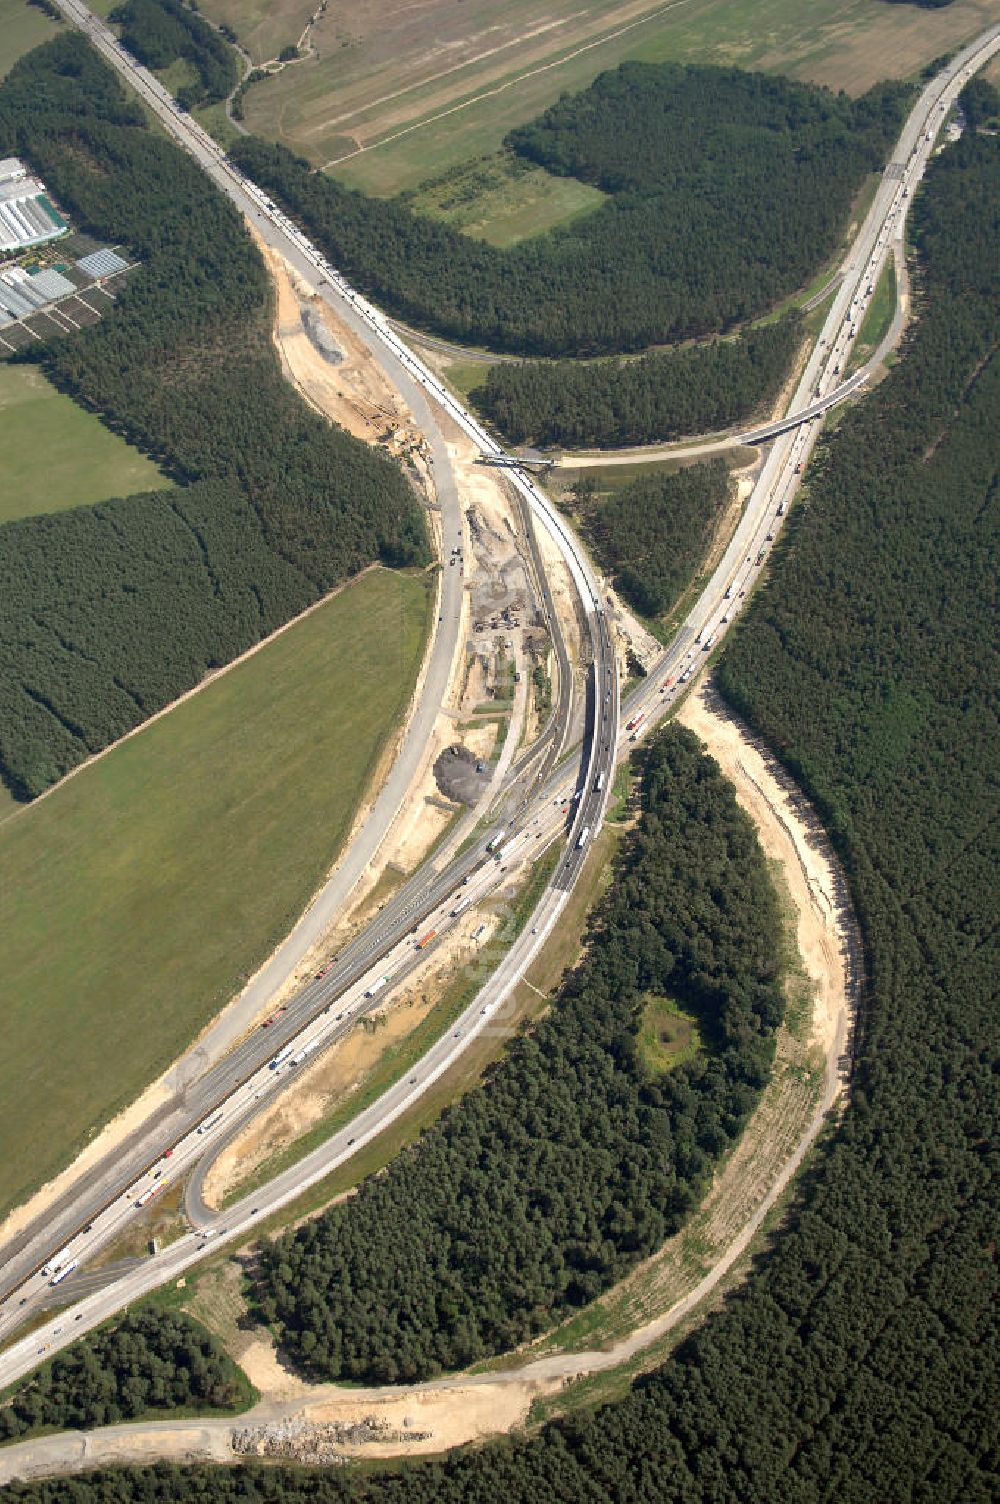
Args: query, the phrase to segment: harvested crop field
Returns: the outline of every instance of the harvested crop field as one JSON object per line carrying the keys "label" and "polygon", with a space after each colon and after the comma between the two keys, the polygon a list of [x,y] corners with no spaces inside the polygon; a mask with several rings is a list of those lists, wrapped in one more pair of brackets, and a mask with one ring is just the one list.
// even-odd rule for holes
{"label": "harvested crop field", "polygon": [[[878,0],[815,0],[806,8],[795,0],[675,0],[610,4],[605,0],[555,1],[542,11],[516,0],[498,10],[481,0],[431,0],[418,7],[395,0],[362,0],[348,12],[329,6],[309,31],[307,56],[248,92],[245,123],[257,134],[281,141],[353,185],[388,196],[472,159],[496,151],[508,130],[531,119],[566,90],[583,88],[600,72],[627,59],[696,61],[765,69],[859,93],[884,77],[907,77],[996,19],[990,0],[956,0],[944,10],[927,10],[883,4]],[[246,0],[207,0],[206,11],[241,30],[241,16],[257,16]],[[284,42],[298,42],[307,17],[291,13]]]}

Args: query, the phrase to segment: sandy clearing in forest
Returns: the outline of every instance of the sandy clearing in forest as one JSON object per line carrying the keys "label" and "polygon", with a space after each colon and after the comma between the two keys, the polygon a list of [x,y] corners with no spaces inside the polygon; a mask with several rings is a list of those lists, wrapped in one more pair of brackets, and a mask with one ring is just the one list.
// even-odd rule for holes
{"label": "sandy clearing in forest", "polygon": [[309,1407],[304,1417],[313,1422],[357,1422],[371,1415],[393,1429],[409,1429],[431,1433],[423,1440],[345,1445],[343,1450],[351,1456],[410,1456],[436,1452],[509,1431],[525,1422],[532,1399],[558,1386],[550,1381],[520,1381],[408,1392],[399,1397],[368,1397],[358,1400],[347,1398]]}
{"label": "sandy clearing in forest", "polygon": [[289,1396],[259,1404],[240,1418],[139,1423],[101,1428],[90,1432],[63,1432],[6,1448],[0,1456],[0,1486],[13,1480],[132,1463],[212,1461],[229,1462],[255,1453],[234,1448],[234,1439],[247,1430],[271,1437],[292,1436],[285,1451],[270,1450],[270,1459],[294,1462],[298,1456],[308,1459],[308,1431],[321,1436],[323,1427],[371,1424],[385,1430],[391,1441],[336,1442],[335,1453],[343,1456],[394,1457],[437,1453],[511,1431],[525,1422],[532,1402],[558,1388],[556,1382],[519,1379],[503,1382],[445,1380],[418,1393],[387,1390],[336,1391],[324,1385],[322,1395],[307,1401]]}
{"label": "sandy clearing in forest", "polygon": [[848,1011],[847,982],[843,962],[844,939],[837,921],[838,903],[835,878],[825,851],[816,842],[814,828],[803,817],[789,788],[779,783],[761,751],[726,713],[711,689],[711,680],[702,683],[684,704],[677,718],[698,735],[736,789],[740,802],[753,819],[764,854],[782,863],[798,915],[798,950],[814,986],[813,1040],[828,1054]]}

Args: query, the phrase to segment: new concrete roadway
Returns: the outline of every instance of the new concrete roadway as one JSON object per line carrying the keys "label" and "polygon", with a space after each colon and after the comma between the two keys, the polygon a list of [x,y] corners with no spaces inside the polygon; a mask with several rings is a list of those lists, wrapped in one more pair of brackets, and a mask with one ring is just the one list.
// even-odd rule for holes
{"label": "new concrete roadway", "polygon": [[[630,725],[619,735],[616,688],[606,701],[601,689],[608,666],[607,626],[593,574],[564,523],[529,477],[515,473],[512,479],[532,509],[568,550],[567,560],[579,588],[593,639],[591,739],[582,759],[577,812],[571,826],[570,869],[578,872],[588,835],[603,817],[614,758],[661,716],[727,628],[762,567],[816,436],[817,424],[800,420],[799,426],[777,436],[730,545],[702,595],[649,680],[629,700]],[[965,79],[1000,48],[1000,26],[962,51],[925,91],[906,125],[895,160],[855,243],[854,258],[794,397],[793,411],[802,411],[835,390],[839,368],[845,367],[869,293],[892,237],[901,237],[908,199],[922,172],[937,127]],[[452,1035],[436,1043],[411,1078],[401,1081],[324,1146],[243,1202],[235,1204],[210,1230],[221,1243],[246,1234],[258,1216],[287,1203],[392,1122],[458,1057],[470,1037],[492,1025],[491,1018],[546,938],[566,901],[566,890],[550,883],[530,923]],[[31,1369],[41,1354],[66,1343],[137,1296],[177,1276],[199,1259],[205,1235],[187,1234],[144,1265],[12,1345],[0,1357],[0,1386]],[[401,344],[376,309],[342,285],[342,294],[354,303],[365,322],[395,350],[408,374],[438,396],[442,406],[490,452],[498,446]],[[541,846],[559,830],[548,788],[525,810],[516,835],[505,834],[505,847],[516,843],[520,857],[532,839]],[[140,1182],[102,1215],[128,1217],[133,1203],[155,1193],[155,1171],[151,1165]],[[382,955],[386,936],[369,931],[354,944]],[[326,265],[299,230],[288,230],[308,261]],[[42,1275],[35,1274],[21,1299],[40,1299]],[[286,1034],[302,1049],[302,1020]],[[9,1331],[13,1325],[10,1306],[0,1309],[0,1322]],[[75,0],[59,0],[67,13],[80,12]],[[482,874],[484,852],[469,853]],[[135,65],[115,63],[127,74]],[[250,1079],[236,1091],[253,1089]],[[274,1037],[282,1039],[280,1019]]]}
{"label": "new concrete roadway", "polygon": [[[303,989],[262,1040],[258,1031],[243,1039],[249,1020],[325,927],[379,845],[404,793],[441,703],[457,641],[461,609],[460,571],[443,571],[441,618],[452,628],[438,635],[420,698],[406,735],[411,756],[395,767],[365,827],[325,891],[275,959],[258,976],[235,1008],[229,1009],[177,1072],[179,1093],[106,1162],[94,1168],[32,1225],[7,1245],[0,1281],[0,1299],[11,1295],[50,1252],[74,1244],[72,1254],[59,1255],[63,1267],[77,1257],[91,1257],[108,1237],[107,1220],[118,1226],[117,1203],[130,1197],[161,1151],[170,1151],[244,1085],[275,1050],[279,1051],[378,959],[398,943],[402,933],[432,910],[441,890],[449,892],[483,856],[482,844],[439,879],[420,873],[346,952],[332,972]],[[262,195],[225,165],[218,150],[188,116],[179,113],[162,87],[130,58],[100,21],[71,0],[64,7],[97,46],[131,81],[164,122],[255,221],[258,230],[311,284],[322,287],[373,350],[431,439],[434,470],[442,475],[442,504],[461,537],[462,523],[446,451],[426,398],[433,387],[414,366],[406,350],[385,339],[371,309],[341,290],[334,293],[322,259],[281,215],[268,208]],[[561,548],[592,620],[599,614],[596,583],[574,537],[543,496],[514,477],[512,483]],[[0,1312],[0,1331],[28,1312],[9,1306]],[[559,638],[550,596],[546,603],[558,645]],[[532,539],[535,568],[545,577]],[[604,744],[614,744],[610,730]]]}

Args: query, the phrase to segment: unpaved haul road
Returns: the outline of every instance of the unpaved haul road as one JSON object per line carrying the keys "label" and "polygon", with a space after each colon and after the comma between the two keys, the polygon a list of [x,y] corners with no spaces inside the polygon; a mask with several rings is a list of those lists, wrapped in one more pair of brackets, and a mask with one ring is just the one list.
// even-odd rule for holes
{"label": "unpaved haul road", "polygon": [[[855,244],[855,257],[827,315],[824,339],[809,358],[792,402],[793,415],[784,420],[728,548],[658,667],[629,698],[631,717],[621,735],[624,743],[651,729],[706,661],[704,655],[721,642],[765,565],[814,444],[821,412],[856,388],[857,377],[835,386],[849,358],[875,282],[894,242],[902,239],[911,194],[919,183],[937,133],[965,80],[1000,49],[999,24],[959,52],[926,87],[906,123]],[[488,457],[498,455],[499,445],[392,333],[383,315],[333,271],[302,231],[270,203],[263,191],[237,174],[202,129],[177,111],[162,87],[127,55],[107,29],[77,0],[59,0],[59,6],[83,29],[212,176],[247,211],[308,279],[327,271],[355,317],[385,347],[384,358],[399,367],[400,391],[409,396],[401,377],[426,391]],[[544,943],[581,865],[589,836],[601,825],[610,788],[618,741],[618,681],[600,589],[574,535],[529,476],[514,469],[510,481],[558,541],[580,595],[595,656],[591,674],[595,689],[590,744],[582,750],[583,773],[565,859],[536,910],[537,946],[523,935],[507,959],[523,968]],[[69,1319],[93,1325],[197,1261],[204,1246],[189,1235],[148,1261],[142,1274],[129,1273],[108,1291],[80,1302]],[[122,1189],[106,1200],[99,1231],[86,1224],[67,1244],[65,1235],[45,1237],[47,1254],[60,1256],[58,1279],[92,1256],[97,1243],[133,1213],[129,1175],[121,1174]],[[0,1378],[7,1384],[31,1370],[39,1356],[70,1344],[73,1334],[58,1316],[0,1354]],[[222,1240],[240,1237],[258,1212],[262,1217],[302,1190],[314,1172],[309,1156],[287,1181],[281,1176],[262,1193],[259,1205],[231,1209],[224,1226],[206,1230]],[[197,1152],[194,1134],[207,1132],[222,1119],[208,1115],[248,1090],[238,1049],[226,1070],[232,1088],[224,1098],[210,1082],[204,1100],[186,1114],[186,1155]],[[410,1096],[415,1099],[447,1064],[439,1043],[426,1056]],[[286,1015],[269,1039],[276,1049],[302,1037],[299,1016]],[[392,1088],[379,1103],[382,1128],[405,1108],[406,1089]],[[486,1011],[499,1009],[512,981],[507,967],[487,986]],[[364,954],[387,943],[384,915],[368,931]],[[47,1298],[46,1277],[38,1272],[24,1300]],[[347,1141],[343,1157],[380,1129],[375,1122]],[[538,821],[551,801],[545,793],[524,818]],[[154,1194],[152,1160],[140,1178],[151,1177],[138,1205]],[[157,1132],[158,1144],[182,1142],[180,1132],[169,1138],[165,1128]],[[478,1012],[467,1029],[460,1031],[467,1040],[481,1024]],[[263,1081],[270,1082],[264,1053],[257,1061]],[[327,994],[334,985],[328,980],[309,985]]]}
{"label": "unpaved haul road", "polygon": [[[852,963],[858,938],[844,879],[818,822],[796,789],[720,704],[709,686],[702,686],[685,706],[680,718],[698,735],[734,784],[741,804],[753,820],[766,855],[780,860],[796,910],[799,947],[814,993],[813,1039],[824,1050],[825,1085],[804,1129],[782,1159],[771,1161],[771,1145],[762,1141],[756,1155],[766,1163],[744,1220],[706,1273],[663,1313],[606,1350],[547,1355],[505,1370],[398,1388],[359,1389],[285,1381],[282,1398],[266,1398],[245,1415],[234,1419],[166,1421],[60,1433],[0,1449],[0,1486],[20,1478],[69,1472],[126,1462],[235,1460],[234,1438],[249,1427],[266,1429],[292,1420],[315,1426],[372,1415],[399,1425],[410,1414],[426,1441],[387,1441],[349,1449],[356,1454],[385,1456],[434,1451],[507,1430],[524,1421],[532,1398],[556,1392],[565,1381],[616,1367],[650,1347],[692,1313],[738,1263],[802,1163],[843,1090],[840,1062],[847,1048],[857,984]],[[723,1172],[716,1189],[720,1197],[743,1195],[755,1166],[742,1164],[728,1180]]]}

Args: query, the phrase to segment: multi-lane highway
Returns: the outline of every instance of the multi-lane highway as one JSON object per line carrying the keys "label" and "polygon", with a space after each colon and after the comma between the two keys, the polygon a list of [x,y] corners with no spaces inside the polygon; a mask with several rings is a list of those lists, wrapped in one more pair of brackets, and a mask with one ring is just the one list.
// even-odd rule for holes
{"label": "multi-lane highway", "polygon": [[[591,638],[588,732],[578,769],[555,773],[523,807],[491,851],[481,842],[438,875],[418,875],[391,906],[272,1023],[264,1053],[258,1032],[238,1047],[217,1067],[229,1076],[194,1082],[178,1120],[157,1124],[153,1135],[162,1156],[110,1168],[104,1194],[117,1176],[117,1189],[88,1226],[81,1226],[79,1201],[62,1222],[54,1217],[4,1273],[0,1292],[17,1283],[16,1297],[0,1307],[0,1339],[53,1288],[50,1282],[76,1259],[88,1259],[167,1179],[194,1164],[212,1135],[237,1112],[249,1114],[323,1042],[337,1035],[387,985],[380,977],[405,974],[427,932],[457,919],[465,888],[485,894],[505,866],[528,860],[570,826],[566,849],[532,919],[454,1030],[431,1049],[417,1068],[314,1154],[197,1233],[186,1237],[0,1354],[0,1384],[7,1384],[32,1367],[41,1351],[62,1345],[136,1296],[175,1276],[198,1259],[209,1238],[228,1241],[253,1226],[254,1218],[288,1202],[401,1114],[483,1029],[496,1026],[504,1002],[556,922],[605,810],[616,759],[662,715],[728,627],[762,568],[818,431],[817,419],[834,398],[882,259],[893,237],[901,235],[905,213],[941,120],[967,75],[1000,47],[1000,26],[956,57],[922,95],[852,252],[852,262],[793,400],[791,426],[777,436],[727,552],[668,651],[626,707],[627,725],[620,731],[617,672],[599,585],[578,540],[529,476],[515,471],[510,478],[537,520],[560,545],[578,591]],[[123,52],[108,31],[75,0],[59,0],[64,11],[78,22],[227,192],[275,238],[281,250],[306,276],[327,282],[329,291],[396,363],[402,376],[428,393],[488,454],[500,447],[407,349],[377,309],[349,288],[306,237],[257,188],[235,173],[196,124],[175,111],[161,87]],[[55,1252],[48,1274],[30,1271],[41,1247]]]}
{"label": "multi-lane highway", "polygon": [[[305,1031],[323,1016],[328,1020],[323,1037],[324,1045],[349,1026],[352,1009],[343,1008],[339,1031],[328,1021],[334,999],[341,999],[353,985],[364,985],[367,971],[390,956],[414,925],[420,926],[486,856],[482,843],[436,877],[419,873],[325,974],[309,984],[273,1022],[269,1035],[240,1039],[247,1013],[225,1019],[214,1032],[213,1050],[203,1052],[201,1075],[185,1077],[183,1097],[169,1104],[106,1164],[97,1167],[48,1211],[42,1225],[31,1226],[7,1248],[0,1278],[0,1299],[16,1290],[22,1302],[24,1280],[54,1246],[70,1248],[62,1265],[94,1256],[144,1194],[144,1175],[157,1177],[147,1188],[155,1195],[181,1162],[154,1168],[160,1150],[174,1155],[193,1130],[192,1151],[204,1148],[221,1111],[245,1110],[275,1082],[274,1074],[255,1080],[270,1054],[314,1044]],[[130,58],[103,25],[72,0],[64,8],[85,29],[93,42],[135,85],[169,128],[252,218],[259,233],[338,304],[338,312],[366,336],[423,426],[441,439],[427,406],[428,394],[454,418],[468,416],[448,400],[443,388],[387,331],[381,315],[345,285],[308,241],[258,190],[230,168],[217,148],[188,116],[179,113],[162,87]],[[617,677],[595,579],[578,542],[537,488],[513,476],[513,483],[529,513],[550,531],[564,555],[590,625],[595,658],[604,677]],[[585,748],[587,766],[614,745],[616,696],[593,718]],[[424,740],[441,701],[441,672],[428,674],[414,723],[429,715]],[[453,571],[444,571],[443,619],[459,618],[461,584]],[[343,897],[352,885],[351,873],[370,858],[371,850],[363,847],[360,859],[353,849],[339,871]],[[447,677],[456,634],[438,634],[447,646],[433,658]],[[559,706],[568,710],[569,660],[564,661]],[[257,982],[256,1006],[266,998],[260,988],[279,979],[270,967]],[[450,472],[442,440],[434,469],[445,479]],[[546,585],[546,605],[558,650],[560,640],[553,605]],[[568,715],[553,725],[553,754],[560,746]],[[19,1308],[0,1309],[0,1335]],[[595,827],[601,813],[589,797],[586,816]],[[529,532],[535,566],[544,581],[541,561]],[[498,447],[476,426],[475,441]],[[604,752],[590,753],[602,733]],[[576,832],[574,849],[586,846]],[[560,891],[571,887],[564,872]],[[398,803],[398,789],[389,794]]]}

